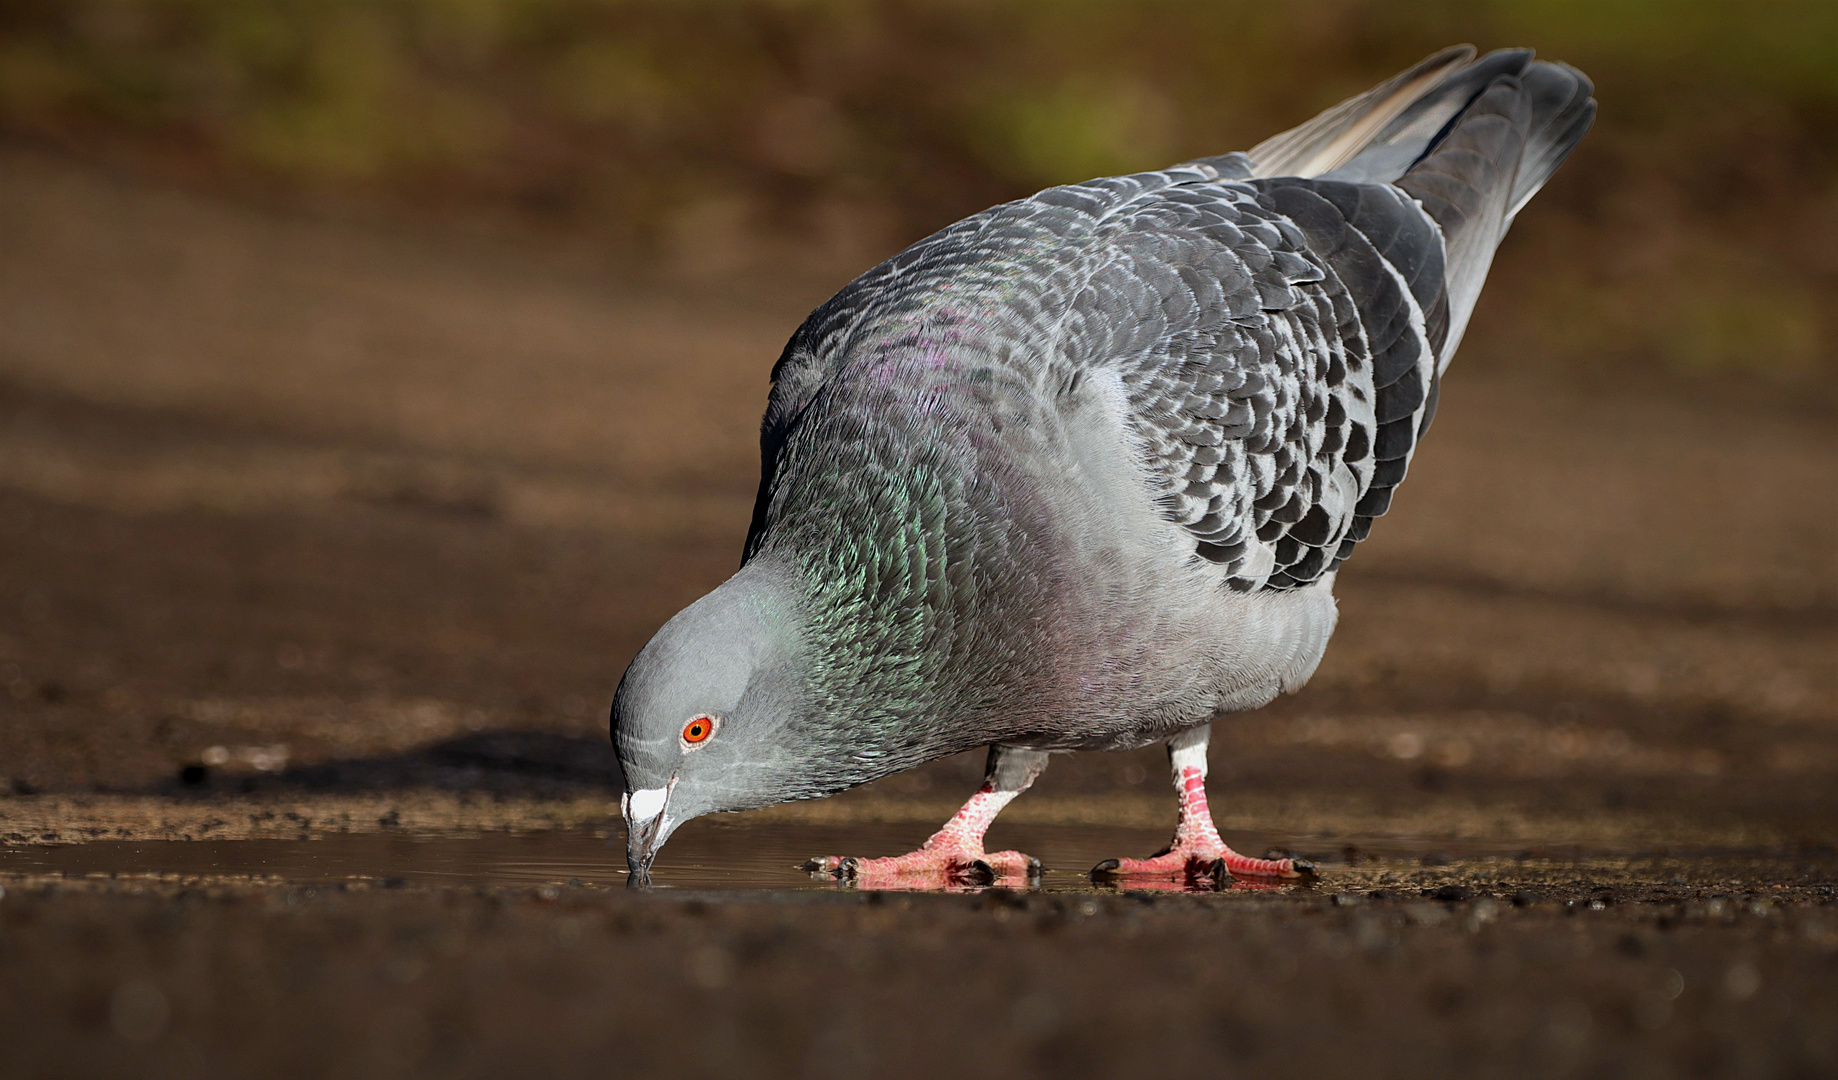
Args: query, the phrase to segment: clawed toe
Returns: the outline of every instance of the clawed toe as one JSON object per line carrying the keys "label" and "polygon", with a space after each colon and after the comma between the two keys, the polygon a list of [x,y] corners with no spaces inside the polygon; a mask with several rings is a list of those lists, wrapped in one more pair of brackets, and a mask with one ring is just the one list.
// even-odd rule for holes
{"label": "clawed toe", "polygon": [[1038,880],[1042,871],[1042,864],[1038,859],[1018,851],[1003,851],[984,855],[982,862],[993,869],[997,876],[1005,878],[1022,878],[1031,883]]}
{"label": "clawed toe", "polygon": [[944,889],[987,886],[999,883],[1026,885],[1037,883],[1040,872],[1040,862],[1022,853],[1010,851],[990,854],[928,852],[923,850],[906,856],[874,859],[830,856],[815,857],[801,864],[801,868],[816,878],[827,878],[848,886],[877,889]]}
{"label": "clawed toe", "polygon": [[855,882],[863,876],[864,863],[886,862],[888,860],[865,860],[852,856],[818,856],[801,863],[801,868],[817,878],[827,877],[842,882]]}
{"label": "clawed toe", "polygon": [[1308,860],[1290,857],[1252,859],[1226,849],[1223,855],[1189,851],[1165,852],[1147,859],[1105,859],[1090,870],[1090,878],[1097,883],[1128,881],[1149,888],[1187,887],[1224,889],[1242,885],[1258,887],[1257,883],[1311,879],[1317,875],[1316,866]]}
{"label": "clawed toe", "polygon": [[[1088,874],[1094,883],[1100,883],[1139,880],[1148,887],[1164,887],[1177,882],[1190,886],[1203,886],[1216,880],[1213,870],[1218,860],[1209,861],[1199,858],[1174,858],[1165,852],[1148,859],[1106,859],[1095,865]],[[1224,881],[1229,884],[1229,875]]]}
{"label": "clawed toe", "polygon": [[1273,851],[1264,859],[1254,859],[1229,853],[1215,864],[1213,871],[1217,879],[1226,883],[1239,879],[1265,883],[1265,888],[1274,879],[1287,882],[1310,881],[1319,876],[1316,866],[1312,861]]}

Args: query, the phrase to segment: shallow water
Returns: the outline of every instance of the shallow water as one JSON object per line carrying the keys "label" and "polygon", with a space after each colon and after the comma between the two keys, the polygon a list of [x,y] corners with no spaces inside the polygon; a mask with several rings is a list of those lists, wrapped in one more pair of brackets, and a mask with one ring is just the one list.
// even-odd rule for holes
{"label": "shallow water", "polygon": [[[434,838],[370,833],[300,840],[101,841],[68,845],[0,848],[0,874],[123,875],[272,878],[290,881],[386,881],[430,885],[536,885],[572,883],[602,887],[623,885],[626,877],[623,837],[617,830],[610,837],[583,832],[484,833]],[[655,886],[702,889],[826,889],[836,885],[798,869],[801,862],[817,854],[895,854],[911,849],[928,831],[912,824],[729,824],[708,821],[684,828],[665,848],[653,873]],[[1007,830],[1004,840],[1043,860],[1042,889],[1089,889],[1088,870],[1105,857],[1153,852],[1167,841],[1163,830],[1038,825]]]}
{"label": "shallow water", "polygon": [[[0,846],[0,878],[26,876],[132,878],[480,887],[562,885],[607,888],[626,884],[623,835],[616,827],[610,835],[584,831],[480,832],[435,836],[385,832],[323,836],[310,839],[103,841],[58,845]],[[833,890],[837,882],[802,871],[802,862],[817,854],[887,855],[909,851],[931,831],[918,823],[810,823],[707,819],[687,824],[664,849],[652,875],[657,888],[724,891]],[[1478,874],[1526,877],[1528,854],[1550,869],[1565,866],[1609,880],[1707,884],[1719,879],[1785,871],[1782,855],[1704,851],[1613,855],[1543,847],[1534,853],[1470,841],[1394,837],[1356,839],[1359,860],[1403,871],[1419,866],[1442,867],[1438,875],[1461,881]],[[992,849],[1015,847],[1041,859],[1044,871],[1034,888],[1048,892],[1093,892],[1089,868],[1108,857],[1149,854],[1166,844],[1166,832],[1158,829],[1064,824],[1003,825],[990,835]],[[1240,850],[1261,855],[1269,842],[1314,859],[1345,850],[1348,838],[1279,837],[1228,837]],[[1784,863],[1813,863],[1797,870],[1830,877],[1831,860],[1800,853]],[[1330,858],[1323,878],[1348,887],[1344,858]],[[1267,889],[1276,883],[1249,881],[1244,888]],[[1131,882],[1131,888],[1156,888],[1152,882]],[[1374,872],[1353,874],[1380,883]]]}

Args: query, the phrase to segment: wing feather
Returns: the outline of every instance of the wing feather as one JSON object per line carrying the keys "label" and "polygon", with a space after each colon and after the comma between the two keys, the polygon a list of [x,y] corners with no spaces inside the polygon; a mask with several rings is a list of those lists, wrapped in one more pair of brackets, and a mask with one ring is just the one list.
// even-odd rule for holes
{"label": "wing feather", "polygon": [[1434,223],[1393,187],[1334,180],[1248,179],[1242,157],[1229,157],[1054,189],[959,222],[871,271],[812,314],[780,357],[761,435],[765,466],[750,550],[765,523],[779,449],[802,411],[836,372],[881,348],[937,339],[951,317],[979,327],[980,343],[1018,381],[1070,386],[1080,370],[1110,369],[1123,387],[1143,473],[1165,518],[1191,536],[1196,557],[1220,565],[1234,589],[1293,588],[1315,581],[1345,558],[1402,477],[1434,382],[1436,349],[1425,310],[1441,300],[1441,240]]}

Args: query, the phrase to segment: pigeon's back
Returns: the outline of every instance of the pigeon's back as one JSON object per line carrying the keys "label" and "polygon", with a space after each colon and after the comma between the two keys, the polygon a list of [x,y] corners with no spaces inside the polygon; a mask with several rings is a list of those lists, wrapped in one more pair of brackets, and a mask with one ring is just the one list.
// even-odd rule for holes
{"label": "pigeon's back", "polygon": [[[1518,50],[1480,57],[1456,48],[1250,152],[1054,189],[970,217],[909,248],[854,282],[807,319],[780,358],[762,434],[764,476],[747,551],[897,546],[923,603],[943,606],[954,625],[1009,603],[1035,621],[1056,617],[1052,592],[1122,590],[1094,555],[1077,569],[1055,559],[1053,531],[1076,532],[1076,515],[1055,508],[1088,472],[1092,447],[1050,429],[1093,394],[1114,406],[1116,426],[1100,449],[1129,468],[1169,555],[1166,577],[1214,582],[1213,598],[1301,591],[1326,580],[1385,511],[1434,412],[1440,378],[1460,340],[1496,247],[1515,215],[1581,137],[1595,112],[1586,77]],[[983,569],[965,570],[955,551],[982,552]],[[993,550],[1010,565],[989,569]]]}
{"label": "pigeon's back", "polygon": [[[1392,80],[1409,92],[1359,144],[1344,138],[1359,117],[1279,136],[1251,153],[1056,189],[962,220],[875,268],[811,315],[778,364],[764,438],[769,475],[804,407],[828,382],[886,377],[876,366],[913,363],[913,353],[971,355],[982,377],[1020,381],[1048,392],[1076,382],[1084,371],[1110,370],[1121,378],[1156,499],[1168,518],[1193,534],[1195,554],[1227,568],[1236,588],[1291,587],[1314,581],[1338,564],[1382,513],[1434,411],[1439,379],[1461,337],[1492,256],[1512,217],[1585,132],[1593,112],[1589,82],[1574,70],[1510,50],[1470,62],[1453,49]],[[761,505],[755,532],[769,523],[770,503]]]}

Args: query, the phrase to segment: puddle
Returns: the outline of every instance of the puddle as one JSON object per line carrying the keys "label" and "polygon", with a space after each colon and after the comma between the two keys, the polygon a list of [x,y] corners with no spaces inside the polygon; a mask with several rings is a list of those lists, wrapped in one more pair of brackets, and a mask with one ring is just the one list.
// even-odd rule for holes
{"label": "puddle", "polygon": [[[51,874],[74,878],[90,875],[264,878],[315,882],[400,880],[407,885],[528,886],[571,883],[600,887],[623,886],[626,876],[622,833],[615,831],[610,839],[583,832],[484,833],[432,838],[370,833],[297,840],[104,841],[54,846],[0,847],[0,874]],[[797,869],[804,860],[816,854],[896,854],[911,849],[929,830],[910,824],[733,824],[706,822],[684,828],[670,841],[653,872],[655,886],[721,890],[831,889],[837,886]],[[1031,853],[1044,863],[1040,888],[1051,891],[1089,891],[1088,870],[1103,858],[1151,853],[1166,843],[1166,830],[1045,825],[1006,827],[995,842]]]}
{"label": "puddle", "polygon": [[[426,886],[623,886],[626,878],[622,832],[615,830],[610,838],[588,832],[472,833],[434,837],[376,832],[289,840],[105,841],[49,846],[0,846],[0,876],[30,876],[269,880],[300,883],[389,882]],[[702,890],[829,890],[839,886],[798,869],[803,860],[817,854],[893,855],[910,849],[930,832],[914,823],[761,823],[704,819],[683,828],[666,847],[653,875],[657,887]],[[1383,858],[1395,868],[1446,867],[1439,877],[1464,878],[1485,867],[1490,878],[1504,873],[1526,880],[1587,873],[1617,880],[1701,885],[1756,874],[1831,882],[1836,868],[1828,858],[1735,857],[1735,853],[1674,853],[1669,856],[1610,856],[1551,848],[1537,849],[1546,869],[1535,872],[1507,846],[1395,838],[1365,838],[1356,844],[1365,857]],[[1018,847],[1043,861],[1039,890],[1051,892],[1090,892],[1089,868],[1107,857],[1151,854],[1167,841],[1164,830],[1067,824],[1001,825],[991,835],[992,848]],[[1318,837],[1233,837],[1243,851],[1261,853],[1270,842],[1318,858],[1345,845]],[[1368,884],[1402,880],[1362,873]],[[1243,888],[1269,888],[1271,883],[1241,882]],[[1323,867],[1330,879],[1345,868]]]}

